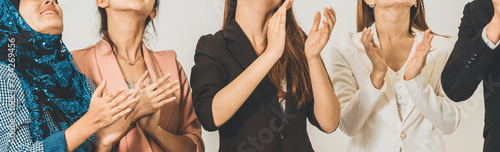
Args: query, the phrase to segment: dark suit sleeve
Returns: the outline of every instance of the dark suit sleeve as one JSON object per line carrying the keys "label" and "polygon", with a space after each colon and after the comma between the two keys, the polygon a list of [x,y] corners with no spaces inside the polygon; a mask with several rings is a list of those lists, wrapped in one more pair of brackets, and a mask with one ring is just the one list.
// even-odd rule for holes
{"label": "dark suit sleeve", "polygon": [[207,35],[200,38],[197,45],[195,53],[195,64],[191,72],[191,82],[193,91],[192,95],[195,112],[200,122],[204,128],[208,131],[214,131],[219,129],[216,127],[214,122],[212,110],[212,104],[214,96],[226,85],[226,79],[225,70],[221,63],[219,51],[214,41],[213,41],[215,36],[211,35]]}
{"label": "dark suit sleeve", "polygon": [[494,60],[497,58],[499,50],[491,50],[482,38],[482,33],[485,26],[489,23],[492,15],[488,14],[488,5],[485,1],[477,0],[466,5],[463,12],[464,16],[463,16],[459,30],[458,40],[455,45],[454,49],[449,58],[441,76],[443,89],[449,98],[457,102],[466,100],[472,96],[478,85],[483,80],[484,76],[493,65]]}

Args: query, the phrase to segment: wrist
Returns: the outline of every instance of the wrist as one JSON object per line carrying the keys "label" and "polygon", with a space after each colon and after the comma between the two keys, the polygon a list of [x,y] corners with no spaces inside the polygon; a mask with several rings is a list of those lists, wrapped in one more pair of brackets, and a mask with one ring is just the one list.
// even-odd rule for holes
{"label": "wrist", "polygon": [[103,138],[99,133],[98,131],[95,135],[94,144],[96,147],[96,151],[111,151],[112,148],[115,143],[103,140],[104,136]]}
{"label": "wrist", "polygon": [[378,89],[381,89],[384,83],[385,74],[387,73],[380,71],[373,71],[370,75],[370,76],[372,83],[373,86]]}
{"label": "wrist", "polygon": [[371,73],[371,77],[378,79],[383,79],[385,76],[387,72],[385,69],[385,71],[383,70],[373,70]]}
{"label": "wrist", "polygon": [[152,130],[144,129],[142,130],[150,137],[155,140],[158,140],[158,138],[166,138],[164,133],[162,132],[163,130],[160,126],[156,126],[156,127],[153,128],[155,129],[149,128]]}
{"label": "wrist", "polygon": [[418,74],[414,75],[410,75],[404,74],[403,78],[405,81],[409,81],[413,79],[417,76],[418,76]]}
{"label": "wrist", "polygon": [[86,125],[81,129],[86,129],[87,131],[92,133],[93,134],[100,130],[101,128],[96,122],[92,121],[92,120],[89,116],[85,114],[86,115],[83,115],[76,123],[75,121],[75,125],[79,125],[81,123]]}
{"label": "wrist", "polygon": [[98,140],[96,138],[95,148],[96,146],[95,151],[98,152],[108,152],[112,150],[112,145],[108,145],[102,144],[96,141]]}
{"label": "wrist", "polygon": [[156,138],[156,134],[157,135],[161,134],[159,132],[162,128],[160,126],[156,126],[156,128],[155,126],[153,131],[152,129],[152,132],[153,136],[152,134],[153,138],[157,139]]}
{"label": "wrist", "polygon": [[144,129],[142,130],[146,132],[145,133],[149,135],[154,138],[158,131],[158,127],[160,126],[155,126],[155,127]]}
{"label": "wrist", "polygon": [[316,55],[308,55],[306,54],[307,61],[309,62],[314,61],[321,60],[321,55],[320,54]]}
{"label": "wrist", "polygon": [[497,43],[499,41],[500,37],[500,15],[495,14],[494,16],[488,25],[488,27],[486,29],[486,35],[488,39],[494,43]]}
{"label": "wrist", "polygon": [[[130,115],[129,114],[129,119],[125,119],[128,124],[131,125],[135,124],[140,118],[138,114],[138,112],[132,111]],[[137,110],[138,108],[136,107],[135,109]]]}
{"label": "wrist", "polygon": [[280,59],[281,58],[283,54],[278,52],[278,51],[266,49],[262,54],[262,56],[265,56],[276,61]]}

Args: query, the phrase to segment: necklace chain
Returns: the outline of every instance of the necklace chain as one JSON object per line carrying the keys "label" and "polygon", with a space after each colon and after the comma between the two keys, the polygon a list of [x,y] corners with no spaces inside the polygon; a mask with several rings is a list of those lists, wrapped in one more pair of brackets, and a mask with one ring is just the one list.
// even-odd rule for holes
{"label": "necklace chain", "polygon": [[136,59],[133,63],[129,62],[126,58],[118,54],[117,55],[116,53],[117,57],[121,58],[125,61],[130,65],[132,66],[136,64],[139,60],[139,59],[143,57],[142,55]]}
{"label": "necklace chain", "polygon": [[133,63],[128,61],[127,59],[119,54],[118,53],[118,52],[113,51],[113,52],[115,55],[116,56],[119,58],[121,58],[125,61],[131,66],[135,65],[139,60],[139,59],[143,57],[142,50],[142,46],[141,49],[141,56],[138,57]]}

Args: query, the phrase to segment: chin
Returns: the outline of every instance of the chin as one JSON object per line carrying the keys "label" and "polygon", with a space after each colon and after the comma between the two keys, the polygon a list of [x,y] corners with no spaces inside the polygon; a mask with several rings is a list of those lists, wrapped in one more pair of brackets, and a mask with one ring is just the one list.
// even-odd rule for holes
{"label": "chin", "polygon": [[63,24],[51,24],[53,25],[48,25],[41,28],[41,29],[45,29],[39,31],[35,29],[37,31],[44,34],[57,35],[59,35],[63,33],[64,28]]}
{"label": "chin", "polygon": [[127,3],[122,5],[123,6],[118,6],[120,10],[139,11],[137,12],[141,11],[145,11],[146,6],[144,6],[143,2],[132,1],[128,1],[123,3]]}
{"label": "chin", "polygon": [[54,30],[53,31],[48,33],[48,34],[53,35],[61,35],[63,32],[63,27],[59,28],[58,28]]}

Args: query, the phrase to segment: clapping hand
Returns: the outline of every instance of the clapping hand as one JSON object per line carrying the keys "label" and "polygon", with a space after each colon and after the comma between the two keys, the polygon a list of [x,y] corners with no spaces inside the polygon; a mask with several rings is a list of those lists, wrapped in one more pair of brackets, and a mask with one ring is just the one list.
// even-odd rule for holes
{"label": "clapping hand", "polygon": [[408,81],[414,78],[418,75],[419,75],[421,71],[424,67],[426,63],[426,59],[429,52],[432,46],[431,43],[433,39],[434,35],[432,35],[430,30],[429,29],[425,31],[423,40],[417,46],[415,54],[412,56],[406,66],[405,70],[404,79]]}
{"label": "clapping hand", "polygon": [[320,54],[323,49],[328,42],[330,38],[331,34],[336,22],[336,16],[335,12],[332,7],[328,8],[325,7],[324,12],[325,13],[323,13],[327,20],[323,20],[323,27],[319,28],[320,23],[321,19],[321,13],[317,12],[315,16],[313,25],[308,37],[305,43],[305,50],[306,56],[308,60],[313,58],[320,57]]}

